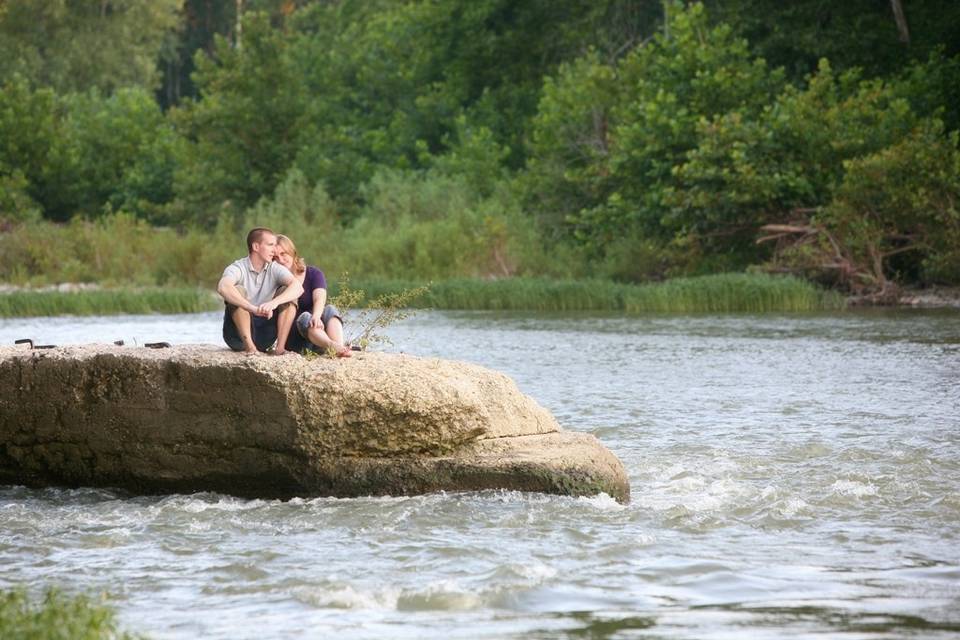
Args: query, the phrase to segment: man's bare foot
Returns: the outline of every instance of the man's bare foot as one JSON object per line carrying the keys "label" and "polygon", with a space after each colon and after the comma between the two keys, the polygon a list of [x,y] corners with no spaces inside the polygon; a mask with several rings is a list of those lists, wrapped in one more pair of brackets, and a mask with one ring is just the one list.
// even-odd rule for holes
{"label": "man's bare foot", "polygon": [[283,349],[274,349],[272,353],[273,355],[277,356],[296,355],[300,355],[295,351]]}
{"label": "man's bare foot", "polygon": [[337,357],[343,358],[352,357],[352,351],[350,347],[345,345],[340,346],[336,347],[336,353]]}

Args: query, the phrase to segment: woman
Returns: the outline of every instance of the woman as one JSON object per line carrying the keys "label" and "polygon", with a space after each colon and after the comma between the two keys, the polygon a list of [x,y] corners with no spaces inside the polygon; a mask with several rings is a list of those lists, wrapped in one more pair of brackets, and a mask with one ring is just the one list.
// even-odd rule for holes
{"label": "woman", "polygon": [[[289,237],[277,234],[277,245],[274,260],[286,267],[303,286],[304,291],[298,301],[299,314],[292,328],[278,331],[278,345],[277,350],[281,353],[288,351],[299,353],[306,349],[317,351],[325,351],[332,349],[338,357],[351,357],[351,348],[343,343],[343,324],[339,311],[335,306],[326,304],[326,281],[323,272],[314,266],[307,266],[302,258],[298,255],[295,245]],[[321,315],[314,312],[318,309],[322,309]]]}

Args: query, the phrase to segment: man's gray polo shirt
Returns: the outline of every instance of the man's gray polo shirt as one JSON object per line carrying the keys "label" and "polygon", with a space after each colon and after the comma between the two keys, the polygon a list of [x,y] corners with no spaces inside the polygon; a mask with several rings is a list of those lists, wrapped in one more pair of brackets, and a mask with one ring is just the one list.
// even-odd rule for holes
{"label": "man's gray polo shirt", "polygon": [[221,278],[230,278],[235,285],[241,286],[245,289],[247,299],[251,304],[258,306],[272,299],[275,295],[277,288],[290,281],[293,277],[290,271],[282,265],[276,262],[268,262],[260,272],[255,271],[248,255],[226,266]]}

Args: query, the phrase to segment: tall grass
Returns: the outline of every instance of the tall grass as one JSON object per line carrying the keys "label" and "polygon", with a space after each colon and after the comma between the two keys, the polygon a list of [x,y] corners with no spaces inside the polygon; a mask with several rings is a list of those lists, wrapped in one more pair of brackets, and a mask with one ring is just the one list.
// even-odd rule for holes
{"label": "tall grass", "polygon": [[48,590],[42,599],[31,599],[23,588],[0,592],[0,638],[11,640],[130,640],[140,637],[119,630],[113,610],[101,604],[95,603],[85,596],[68,597],[56,590]]}
{"label": "tall grass", "polygon": [[[459,278],[432,283],[426,293],[413,301],[413,305],[424,308],[478,310],[578,311],[593,310],[622,310],[621,291],[626,286],[610,282],[598,281],[574,280],[558,281],[534,278],[509,278],[490,280]],[[411,281],[370,279],[357,282],[354,286],[363,291],[371,298],[412,288],[421,284]],[[335,281],[331,288],[336,289]]]}
{"label": "tall grass", "polygon": [[109,289],[87,290],[71,292],[22,290],[0,295],[0,317],[31,317],[35,316],[141,314],[164,313],[190,313],[222,309],[222,302],[212,291],[193,288],[150,288],[146,289]]}
{"label": "tall grass", "polygon": [[[839,294],[822,290],[807,282],[795,278],[748,274],[722,274],[713,276],[676,279],[654,284],[634,285],[595,280],[555,280],[528,278],[509,278],[493,280],[453,279],[432,283],[425,294],[412,301],[412,306],[422,308],[473,310],[576,311],[612,311],[630,314],[653,313],[744,312],[794,312],[843,309],[845,302]],[[71,292],[22,290],[0,295],[0,317],[174,313],[189,313],[221,309],[222,303],[212,290],[189,288],[148,288],[144,289],[102,289]],[[424,284],[411,281],[372,279],[351,283],[351,288],[363,291],[367,301],[386,294],[396,294]],[[333,296],[339,292],[337,278],[332,277],[330,289]]]}
{"label": "tall grass", "polygon": [[96,283],[112,287],[213,286],[228,263],[246,253],[242,233],[231,229],[219,229],[209,232],[153,227],[124,213],[116,213],[91,221],[76,218],[66,225],[42,221],[28,222],[0,234],[0,272],[3,283],[31,287],[68,283]]}
{"label": "tall grass", "polygon": [[730,273],[715,275],[675,279],[655,284],[638,285],[630,287],[624,295],[623,310],[630,313],[657,312],[683,313],[692,312],[794,312],[842,309],[845,305],[844,297],[835,292],[822,290],[809,282],[792,277],[773,276],[761,274]]}
{"label": "tall grass", "polygon": [[[652,313],[739,312],[793,312],[843,309],[845,305],[843,297],[796,278],[755,274],[720,274],[690,278],[681,278],[653,284],[634,285],[595,280],[552,280],[529,278],[509,278],[493,280],[454,279],[433,283],[427,293],[413,302],[415,306],[442,309],[488,310],[571,311],[620,311],[631,314]],[[371,280],[357,281],[353,286],[366,292],[370,298],[389,293],[394,293],[422,284],[410,281]],[[336,282],[330,288],[336,292]]]}

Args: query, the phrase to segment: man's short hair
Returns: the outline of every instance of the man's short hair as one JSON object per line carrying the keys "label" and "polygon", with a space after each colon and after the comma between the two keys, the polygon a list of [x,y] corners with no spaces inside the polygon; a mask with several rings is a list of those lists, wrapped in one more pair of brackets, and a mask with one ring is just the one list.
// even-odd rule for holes
{"label": "man's short hair", "polygon": [[271,229],[262,227],[251,229],[247,236],[247,242],[248,252],[253,252],[253,243],[259,243],[264,235],[268,234],[272,235],[276,235]]}

